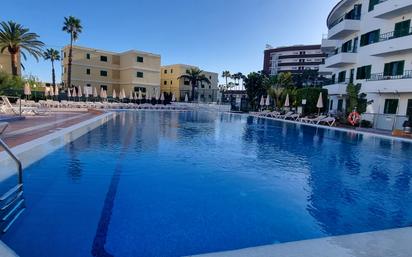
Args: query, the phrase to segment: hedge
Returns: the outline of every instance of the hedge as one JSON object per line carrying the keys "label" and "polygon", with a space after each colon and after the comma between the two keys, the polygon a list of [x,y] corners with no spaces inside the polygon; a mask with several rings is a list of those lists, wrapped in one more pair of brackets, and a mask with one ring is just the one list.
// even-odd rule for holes
{"label": "hedge", "polygon": [[323,102],[324,109],[323,107],[320,112],[324,112],[328,110],[328,91],[327,89],[317,88],[303,88],[297,90],[296,98],[298,105],[302,105],[302,100],[305,99],[307,100],[306,103],[304,110],[305,113],[318,113],[318,108],[316,107],[320,93],[322,92]]}

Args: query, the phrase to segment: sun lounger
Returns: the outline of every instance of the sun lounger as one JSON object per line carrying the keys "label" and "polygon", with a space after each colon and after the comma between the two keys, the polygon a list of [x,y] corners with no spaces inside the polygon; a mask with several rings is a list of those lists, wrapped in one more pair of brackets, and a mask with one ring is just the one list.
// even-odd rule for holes
{"label": "sun lounger", "polygon": [[329,126],[333,126],[335,124],[336,120],[334,117],[327,117],[323,119],[320,120],[320,122],[319,120],[317,124],[325,124]]}
{"label": "sun lounger", "polygon": [[314,124],[318,124],[320,120],[324,119],[325,118],[327,117],[323,115],[321,115],[319,116],[314,118],[304,117],[306,118],[301,118],[300,121],[304,123]]}
{"label": "sun lounger", "polygon": [[9,99],[5,96],[1,96],[3,103],[1,110],[1,112],[2,112],[6,114],[16,115],[20,115],[20,111],[22,115],[35,115],[39,114],[38,108],[34,107],[26,107],[14,106],[10,103]]}
{"label": "sun lounger", "polygon": [[290,111],[288,112],[284,115],[280,115],[276,118],[282,119],[286,119],[293,115],[294,113]]}

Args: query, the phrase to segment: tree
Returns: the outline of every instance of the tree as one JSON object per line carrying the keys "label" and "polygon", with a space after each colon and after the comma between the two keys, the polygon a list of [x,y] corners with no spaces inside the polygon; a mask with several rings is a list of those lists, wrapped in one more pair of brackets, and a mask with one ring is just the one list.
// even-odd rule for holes
{"label": "tree", "polygon": [[231,74],[230,71],[223,71],[221,76],[223,77],[221,78],[225,78],[226,82],[226,88],[228,88],[228,78],[231,78]]}
{"label": "tree", "polygon": [[245,89],[248,96],[249,105],[251,106],[252,110],[256,110],[258,105],[258,101],[259,101],[261,97],[267,94],[268,85],[267,81],[268,77],[262,72],[252,72],[245,77],[244,80]]}
{"label": "tree", "polygon": [[205,82],[209,84],[211,84],[210,80],[203,74],[203,71],[197,68],[192,68],[188,70],[187,69],[186,74],[185,74],[177,78],[180,80],[181,79],[189,80],[191,84],[192,89],[191,92],[191,100],[194,101],[195,99],[195,89],[197,86],[199,82]]}
{"label": "tree", "polygon": [[44,59],[46,60],[50,60],[52,65],[52,82],[53,88],[55,85],[55,74],[54,61],[59,60],[60,60],[60,56],[59,51],[52,48],[48,49],[47,48],[45,52],[44,53]]}
{"label": "tree", "polygon": [[68,58],[68,65],[67,82],[67,86],[71,88],[71,76],[72,60],[72,56],[73,42],[77,40],[79,35],[82,31],[83,28],[82,28],[80,19],[78,19],[72,16],[68,16],[70,17],[64,17],[64,24],[62,30],[70,34],[70,44]]}
{"label": "tree", "polygon": [[366,112],[367,105],[366,94],[362,93],[360,93],[361,88],[361,84],[357,84],[349,83],[346,88],[348,99],[348,107],[346,111],[351,112],[356,109],[359,113],[363,113]]}
{"label": "tree", "polygon": [[20,96],[23,89],[24,85],[25,82],[23,78],[19,76],[14,76],[7,73],[3,71],[0,71],[0,95],[9,95]]}
{"label": "tree", "polygon": [[11,56],[11,61],[12,73],[13,77],[18,75],[18,59],[20,55],[26,60],[28,54],[34,57],[38,61],[40,56],[42,58],[42,50],[44,43],[39,40],[39,36],[35,33],[29,32],[29,29],[24,27],[21,25],[12,21],[6,22],[0,22],[0,53],[2,53],[7,49]]}

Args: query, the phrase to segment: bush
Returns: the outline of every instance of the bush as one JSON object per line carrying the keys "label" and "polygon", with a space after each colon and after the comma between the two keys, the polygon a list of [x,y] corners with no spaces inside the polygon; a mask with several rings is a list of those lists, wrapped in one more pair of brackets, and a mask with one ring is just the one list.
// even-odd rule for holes
{"label": "bush", "polygon": [[13,76],[4,72],[0,72],[0,95],[10,95],[10,92],[13,92],[13,96],[20,96],[23,91],[25,80],[18,76]]}
{"label": "bush", "polygon": [[361,120],[360,125],[360,127],[368,128],[372,128],[372,122],[368,120]]}
{"label": "bush", "polygon": [[323,108],[319,111],[324,112],[329,109],[328,108],[328,91],[327,89],[317,88],[301,88],[303,89],[298,89],[296,95],[296,100],[299,106],[300,105],[301,105],[303,99],[307,99],[306,104],[304,110],[305,113],[318,113],[318,108],[316,107],[319,96],[322,91],[323,103],[324,108]]}

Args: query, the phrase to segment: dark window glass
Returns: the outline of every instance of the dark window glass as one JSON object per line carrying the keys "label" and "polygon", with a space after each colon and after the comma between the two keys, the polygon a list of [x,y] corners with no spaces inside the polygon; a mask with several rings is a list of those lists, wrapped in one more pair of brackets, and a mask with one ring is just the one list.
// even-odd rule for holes
{"label": "dark window glass", "polygon": [[338,77],[338,83],[340,83],[345,82],[346,78],[346,71],[341,71],[343,72],[339,72]]}
{"label": "dark window glass", "polygon": [[328,109],[332,110],[333,108],[333,100],[330,100],[330,108]]}
{"label": "dark window glass", "polygon": [[173,74],[173,69],[171,69],[171,74]]}
{"label": "dark window glass", "polygon": [[90,59],[90,54],[88,52],[86,55],[86,59]]}
{"label": "dark window glass", "polygon": [[105,62],[107,62],[108,59],[107,56],[100,56],[100,61]]}
{"label": "dark window glass", "polygon": [[384,114],[396,114],[397,112],[398,104],[399,100],[397,99],[385,99]]}
{"label": "dark window glass", "polygon": [[190,81],[185,80],[184,83],[184,85],[190,85]]}
{"label": "dark window glass", "polygon": [[379,0],[370,0],[369,3],[369,11],[375,10],[374,9],[374,8],[378,3],[379,5]]}
{"label": "dark window glass", "polygon": [[338,102],[337,110],[340,112],[344,111],[343,110],[343,99],[339,99]]}
{"label": "dark window glass", "polygon": [[104,70],[101,70],[100,72],[100,76],[107,77],[108,72]]}
{"label": "dark window glass", "polygon": [[134,91],[137,92],[140,90],[143,94],[144,93],[146,92],[146,88],[144,87],[134,87]]}
{"label": "dark window glass", "polygon": [[136,77],[141,78],[143,78],[144,74],[143,76],[143,72],[137,72],[136,75]]}
{"label": "dark window glass", "polygon": [[167,74],[167,70],[165,68],[164,73],[165,74]]}
{"label": "dark window glass", "polygon": [[364,46],[369,45],[374,43],[379,42],[380,34],[380,30],[375,30],[368,33],[362,35],[361,38],[360,46]]}
{"label": "dark window glass", "polygon": [[100,89],[103,90],[107,91],[107,85],[102,85],[101,84]]}
{"label": "dark window glass", "polygon": [[386,63],[384,67],[384,76],[400,76],[404,74],[404,67],[405,61],[398,61],[396,62]]}
{"label": "dark window glass", "polygon": [[86,69],[86,74],[89,75],[90,75],[90,69]]}
{"label": "dark window glass", "polygon": [[164,85],[167,85],[167,81],[164,81]]}
{"label": "dark window glass", "polygon": [[408,99],[407,108],[406,115],[408,116],[412,116],[412,99]]}
{"label": "dark window glass", "polygon": [[137,56],[137,62],[142,63],[144,62],[144,58],[140,56]]}
{"label": "dark window glass", "polygon": [[357,72],[356,79],[361,80],[366,79],[370,79],[371,77],[371,67],[373,66],[369,65],[367,66],[365,66],[357,68]]}
{"label": "dark window glass", "polygon": [[411,20],[407,20],[395,24],[394,38],[395,37],[401,37],[406,36],[412,33],[410,28],[411,24]]}
{"label": "dark window glass", "polygon": [[342,45],[342,52],[351,52],[352,50],[352,40],[351,40],[349,41],[348,41]]}

